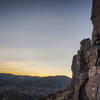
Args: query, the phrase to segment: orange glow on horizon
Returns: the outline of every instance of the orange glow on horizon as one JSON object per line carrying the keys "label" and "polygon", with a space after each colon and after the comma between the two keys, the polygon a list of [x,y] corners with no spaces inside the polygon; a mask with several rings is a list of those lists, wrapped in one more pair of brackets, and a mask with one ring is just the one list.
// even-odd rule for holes
{"label": "orange glow on horizon", "polygon": [[[43,67],[37,66],[36,67],[31,65],[31,61],[30,63],[20,62],[0,62],[0,73],[7,73],[17,75],[32,76],[44,77],[53,76],[61,76],[59,75],[64,76],[62,75],[72,78],[72,74],[70,72],[68,73],[64,73],[63,75],[63,70],[61,73],[59,69],[58,72],[55,72],[56,68],[52,70],[52,68],[51,70],[49,66],[49,68],[45,65],[47,67]],[[41,66],[43,66],[42,64]]]}
{"label": "orange glow on horizon", "polygon": [[70,75],[66,74],[62,75],[58,74],[59,75],[53,74],[49,75],[48,73],[48,75],[40,74],[28,73],[23,73],[17,72],[5,71],[7,72],[0,71],[0,73],[9,74],[18,75],[29,76],[33,76],[42,77],[55,76],[66,76],[70,78],[72,78],[72,75],[68,74]]}
{"label": "orange glow on horizon", "polygon": [[54,74],[48,75],[39,74],[35,74],[27,73],[28,74],[23,73],[19,73],[15,72],[17,73],[13,72],[1,72],[0,70],[0,73],[9,74],[17,75],[30,76],[45,77],[52,76],[66,76],[70,78],[72,78],[72,76],[70,75],[64,74],[66,75],[58,75]]}

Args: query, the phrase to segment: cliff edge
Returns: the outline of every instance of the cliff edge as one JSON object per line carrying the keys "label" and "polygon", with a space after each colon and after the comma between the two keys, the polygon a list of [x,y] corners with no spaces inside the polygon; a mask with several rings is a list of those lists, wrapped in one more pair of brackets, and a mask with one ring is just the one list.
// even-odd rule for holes
{"label": "cliff edge", "polygon": [[45,99],[46,100],[100,100],[100,0],[93,0],[92,3],[92,9],[91,20],[93,24],[92,40],[88,39],[90,38],[85,39],[80,42],[80,51],[79,49],[76,55],[74,55],[71,68],[72,70],[72,81],[71,86],[70,86],[66,89],[62,91],[60,91],[55,94],[47,95]]}

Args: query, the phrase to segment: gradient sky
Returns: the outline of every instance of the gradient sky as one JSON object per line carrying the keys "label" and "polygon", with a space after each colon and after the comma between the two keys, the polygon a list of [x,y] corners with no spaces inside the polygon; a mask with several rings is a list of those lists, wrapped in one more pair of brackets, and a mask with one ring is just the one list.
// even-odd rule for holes
{"label": "gradient sky", "polygon": [[71,67],[72,59],[73,55],[77,53],[77,51],[79,48],[80,44],[80,40],[85,39],[83,38],[91,37],[92,29],[92,25],[90,20],[91,12],[91,1],[93,0],[0,0],[0,73],[10,73],[17,74],[45,76],[52,75],[64,75],[71,76]]}

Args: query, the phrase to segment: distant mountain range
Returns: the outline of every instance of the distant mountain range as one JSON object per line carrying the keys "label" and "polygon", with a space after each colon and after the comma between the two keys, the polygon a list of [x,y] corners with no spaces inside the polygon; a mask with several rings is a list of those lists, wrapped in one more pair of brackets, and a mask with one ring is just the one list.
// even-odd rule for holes
{"label": "distant mountain range", "polygon": [[[16,75],[8,74],[0,74],[0,95],[3,97],[5,97],[4,93],[5,95],[6,93],[6,96],[7,100],[9,99],[7,97],[12,97],[12,94],[9,95],[11,96],[8,96],[8,92],[10,93],[14,92],[13,93],[13,95],[15,94],[19,95],[18,96],[23,94],[26,95],[34,97],[32,98],[37,97],[48,93],[52,93],[56,92],[61,89],[65,88],[69,85],[71,84],[71,79],[65,76],[57,76],[41,77],[25,76]],[[0,100],[2,100],[1,98]]]}
{"label": "distant mountain range", "polygon": [[43,88],[58,88],[59,89],[64,88],[70,84],[71,80],[71,79],[65,76],[54,76],[44,77],[40,77],[26,76],[21,76],[9,74],[0,74],[0,87],[3,86],[13,86],[24,87],[28,87]]}

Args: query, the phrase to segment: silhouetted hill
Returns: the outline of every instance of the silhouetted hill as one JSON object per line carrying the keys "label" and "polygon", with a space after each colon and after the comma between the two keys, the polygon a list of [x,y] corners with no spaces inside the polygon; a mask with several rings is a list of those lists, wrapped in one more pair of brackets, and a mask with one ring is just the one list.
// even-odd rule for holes
{"label": "silhouetted hill", "polygon": [[[65,76],[54,76],[44,77],[40,77],[24,76],[17,75],[7,74],[0,74],[0,97],[4,99],[0,99],[1,100],[5,99],[6,100],[25,100],[23,99],[28,100],[32,100],[30,99],[35,100],[33,99],[38,98],[45,94],[52,93],[54,93],[61,89],[66,88],[69,84],[70,86],[71,80],[71,79]],[[31,98],[29,99],[25,99],[25,97],[27,98]],[[20,99],[14,99],[16,98],[22,98]]]}
{"label": "silhouetted hill", "polygon": [[43,88],[59,88],[57,89],[63,88],[69,85],[71,81],[71,79],[65,76],[55,76],[43,77],[39,77],[25,76],[21,76],[9,74],[0,74],[0,87],[3,86],[13,86],[24,87],[28,87]]}

